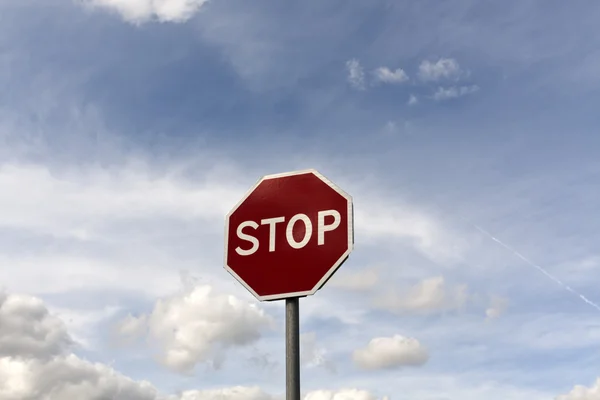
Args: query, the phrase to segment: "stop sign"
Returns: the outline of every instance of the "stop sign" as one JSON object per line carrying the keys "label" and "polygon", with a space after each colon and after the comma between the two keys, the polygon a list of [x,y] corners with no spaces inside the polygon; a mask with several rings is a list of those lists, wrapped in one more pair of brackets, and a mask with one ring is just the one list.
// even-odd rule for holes
{"label": "stop sign", "polygon": [[312,295],[328,280],[347,258],[353,247],[353,210],[351,197],[314,169],[266,176],[256,183],[226,217],[225,242],[225,268],[255,296],[260,300],[273,300]]}

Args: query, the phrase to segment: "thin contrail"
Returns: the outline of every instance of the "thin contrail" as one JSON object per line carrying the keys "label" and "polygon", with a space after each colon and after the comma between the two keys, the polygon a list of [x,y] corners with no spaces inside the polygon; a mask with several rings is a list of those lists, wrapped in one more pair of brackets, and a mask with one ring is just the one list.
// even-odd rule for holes
{"label": "thin contrail", "polygon": [[531,266],[535,268],[541,272],[546,276],[561,286],[568,291],[577,296],[583,301],[589,305],[593,307],[598,311],[600,311],[600,305],[599,305],[585,297],[584,295],[576,291],[559,279],[550,273],[545,269],[539,265],[531,261],[520,253],[511,247],[495,237],[492,234],[478,226],[473,224],[476,229],[487,236],[500,245]]}

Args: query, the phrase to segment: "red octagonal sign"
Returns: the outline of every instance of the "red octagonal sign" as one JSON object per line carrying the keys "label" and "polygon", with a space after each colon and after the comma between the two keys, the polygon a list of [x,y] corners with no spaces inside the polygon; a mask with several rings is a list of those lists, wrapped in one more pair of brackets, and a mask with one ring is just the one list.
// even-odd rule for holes
{"label": "red octagonal sign", "polygon": [[273,300],[311,295],[321,288],[346,259],[353,248],[353,210],[351,197],[314,169],[262,177],[226,217],[225,238],[225,268],[255,296],[260,300]]}

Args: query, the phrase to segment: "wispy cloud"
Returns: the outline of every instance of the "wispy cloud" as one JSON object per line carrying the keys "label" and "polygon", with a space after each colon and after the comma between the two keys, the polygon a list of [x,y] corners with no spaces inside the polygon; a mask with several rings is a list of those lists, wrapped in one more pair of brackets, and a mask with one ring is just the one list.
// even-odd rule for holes
{"label": "wispy cloud", "polygon": [[398,84],[406,82],[410,79],[407,74],[404,70],[400,68],[393,70],[387,67],[378,67],[373,73],[375,81],[384,83],[393,84]]}
{"label": "wispy cloud", "polygon": [[336,373],[336,364],[328,357],[326,349],[318,345],[317,340],[316,332],[307,332],[302,334],[300,338],[301,342],[301,359],[302,363],[309,367],[322,367],[333,373]]}
{"label": "wispy cloud", "polygon": [[453,99],[461,97],[478,92],[480,90],[479,86],[475,85],[469,86],[459,86],[461,87],[454,86],[446,88],[439,87],[433,95],[433,99],[437,101],[441,101]]}
{"label": "wispy cloud", "polygon": [[466,285],[458,285],[454,287],[447,285],[443,277],[427,278],[411,287],[400,290],[396,289],[377,296],[374,300],[374,305],[381,308],[389,310],[396,313],[434,313],[448,311],[454,311],[462,309],[466,304],[469,298]]}
{"label": "wispy cloud", "polygon": [[90,7],[106,9],[117,13],[125,20],[132,23],[138,24],[154,20],[161,22],[184,22],[191,18],[208,0],[89,0],[83,4]]}
{"label": "wispy cloud", "polygon": [[407,103],[410,106],[418,104],[419,101],[416,95],[412,94],[411,94]]}
{"label": "wispy cloud", "polygon": [[194,187],[175,177],[176,172],[168,172],[158,176],[148,167],[136,162],[116,170],[98,168],[66,170],[63,174],[53,173],[47,166],[31,164],[0,164],[0,186],[11,189],[0,194],[0,227],[26,229],[40,233],[84,239],[94,237],[109,223],[123,218],[176,217],[175,212],[182,218],[206,217],[220,219],[238,195],[239,191],[225,188]]}
{"label": "wispy cloud", "polygon": [[449,58],[441,58],[434,62],[427,60],[422,61],[418,69],[418,75],[421,80],[426,81],[437,81],[444,79],[456,78],[460,76],[461,70],[459,63],[455,59]]}
{"label": "wispy cloud", "polygon": [[464,238],[452,233],[450,227],[428,214],[408,204],[400,205],[401,200],[397,198],[392,202],[387,200],[365,197],[361,199],[364,203],[370,206],[356,210],[357,234],[361,235],[367,242],[386,240],[394,240],[396,244],[401,240],[411,244],[417,250],[427,257],[434,260],[443,261],[448,264],[460,259],[470,244]]}
{"label": "wispy cloud", "polygon": [[330,282],[331,287],[336,287],[347,290],[356,291],[364,291],[369,290],[375,287],[379,280],[379,275],[377,270],[373,268],[369,268],[354,272],[348,271],[341,271],[335,274]]}
{"label": "wispy cloud", "polygon": [[355,88],[359,90],[365,90],[365,76],[364,69],[360,63],[357,59],[352,59],[346,62],[347,78],[348,82]]}

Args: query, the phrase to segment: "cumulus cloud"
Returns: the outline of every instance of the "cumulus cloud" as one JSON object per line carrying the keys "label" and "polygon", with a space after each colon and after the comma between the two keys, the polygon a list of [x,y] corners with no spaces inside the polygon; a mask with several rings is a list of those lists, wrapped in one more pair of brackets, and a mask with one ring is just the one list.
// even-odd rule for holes
{"label": "cumulus cloud", "polygon": [[[286,395],[277,396],[267,393],[258,387],[241,387],[235,387],[211,390],[193,391],[184,392],[180,398],[168,400],[282,400]],[[303,399],[306,400],[377,400],[377,397],[365,390],[347,388],[336,390],[316,390],[306,393]],[[388,400],[388,397],[384,396],[381,400]]]}
{"label": "cumulus cloud", "polygon": [[562,395],[557,396],[555,400],[600,400],[600,378],[598,378],[592,386],[588,387],[581,385],[576,385],[569,393]]}
{"label": "cumulus cloud", "polygon": [[413,286],[405,289],[397,289],[389,292],[374,299],[374,305],[387,310],[398,313],[409,313],[413,312],[422,313],[430,313],[434,312],[458,310],[465,306],[469,298],[466,285],[458,285],[453,287],[449,287],[442,276],[422,280]]}
{"label": "cumulus cloud", "polygon": [[46,362],[35,359],[22,360],[8,357],[0,358],[0,399],[5,400],[70,400],[75,399],[98,400],[209,400],[276,400],[277,397],[270,395],[257,387],[236,387],[206,390],[191,390],[185,391],[179,395],[168,395],[161,393],[148,381],[135,381],[104,364],[86,361],[72,354],[56,357]]}
{"label": "cumulus cloud", "polygon": [[106,365],[90,363],[69,352],[73,343],[62,321],[50,313],[41,300],[30,296],[16,295],[11,294],[0,297],[0,398],[4,400],[61,400],[78,399],[155,400],[162,399],[155,388],[147,382],[136,382],[116,372]]}
{"label": "cumulus cloud", "polygon": [[376,81],[379,82],[393,84],[397,84],[405,82],[409,80],[409,77],[403,69],[399,68],[395,70],[392,70],[387,67],[378,67],[373,73]]}
{"label": "cumulus cloud", "polygon": [[271,326],[272,320],[265,312],[256,306],[232,296],[217,294],[210,286],[204,285],[178,295],[157,301],[151,313],[136,317],[130,316],[121,323],[118,330],[125,338],[146,333],[148,339],[157,343],[161,351],[160,359],[163,364],[174,371],[185,373],[191,371],[197,363],[206,362],[219,367],[227,348],[251,344],[259,338],[263,329]]}
{"label": "cumulus cloud", "polygon": [[449,58],[441,58],[434,62],[427,60],[423,60],[419,66],[418,73],[419,78],[424,81],[438,81],[442,79],[450,79],[459,77],[461,73],[461,69],[459,64],[455,59]]}
{"label": "cumulus cloud", "polygon": [[330,286],[353,291],[365,291],[373,288],[379,282],[379,275],[376,269],[370,268],[357,271],[347,271],[343,270],[336,273],[331,280],[329,284]]}
{"label": "cumulus cloud", "polygon": [[[159,392],[150,382],[134,380],[116,371],[110,366],[85,360],[72,353],[71,348],[73,343],[61,320],[50,312],[42,300],[30,296],[9,294],[1,294],[0,299],[0,400],[70,400],[75,399],[98,400],[197,400],[201,399],[240,400],[274,400],[274,398],[257,387],[237,387],[198,391],[194,390],[186,391],[179,395],[166,395]],[[228,307],[237,304],[235,300],[225,303],[214,295],[210,300],[216,300],[213,305],[217,324],[223,309],[229,317],[240,318],[239,323],[244,324],[250,321],[243,316],[227,314]],[[239,334],[239,328],[237,332],[231,333],[230,340],[236,341]],[[190,311],[184,307],[179,308],[184,314]],[[199,313],[206,317],[206,313]]]}
{"label": "cumulus cloud", "polygon": [[208,0],[82,0],[84,4],[90,7],[106,9],[120,14],[123,19],[129,22],[137,24],[146,22],[152,20],[156,20],[162,22],[184,22],[191,18]]}
{"label": "cumulus cloud", "polygon": [[[70,400],[74,399],[103,400],[279,400],[282,396],[273,396],[258,387],[248,387],[240,386],[206,390],[188,390],[176,395],[169,395],[159,392],[154,385],[146,381],[136,381],[116,371],[110,366],[85,360],[71,352],[72,343],[62,321],[50,313],[44,303],[39,299],[28,296],[3,294],[0,300],[0,400]],[[329,391],[321,390],[308,393],[304,399],[319,400],[376,400],[369,392],[352,389],[346,389],[338,391]],[[216,325],[219,325],[222,310],[226,310],[237,301],[229,299],[228,303],[218,299],[213,304]],[[230,335],[230,340],[237,341],[239,332]],[[250,321],[242,316],[239,323],[244,324]],[[172,302],[163,307],[172,310]],[[179,308],[185,315],[187,311],[185,306]],[[241,316],[232,315],[225,312],[229,317],[236,318]],[[168,314],[177,321],[179,316]],[[207,313],[200,312],[206,319]],[[253,313],[246,308],[247,313]]]}
{"label": "cumulus cloud", "polygon": [[51,315],[41,300],[30,296],[0,294],[0,357],[32,357],[42,359],[47,359],[62,352],[65,347],[71,345],[72,341],[67,332],[65,326],[61,320]]}
{"label": "cumulus cloud", "polygon": [[[377,400],[377,397],[368,391],[356,389],[341,389],[336,391],[330,390],[319,390],[313,391],[309,393],[305,396],[304,400]],[[382,400],[387,400],[387,397],[383,397]]]}
{"label": "cumulus cloud", "polygon": [[183,392],[179,400],[274,400],[277,398],[265,392],[260,387],[249,387],[237,386],[236,387],[208,390],[194,390]]}
{"label": "cumulus cloud", "polygon": [[361,90],[365,89],[365,75],[363,67],[357,59],[352,59],[346,62],[347,78],[348,82],[356,89]]}
{"label": "cumulus cloud", "polygon": [[149,382],[137,382],[118,373],[106,365],[91,363],[71,354],[56,357],[46,362],[36,359],[30,359],[22,360],[8,357],[0,358],[0,384],[0,397],[4,400],[58,400],[81,399],[99,400],[103,399],[130,400],[155,400],[164,399]]}
{"label": "cumulus cloud", "polygon": [[446,88],[439,87],[433,95],[433,99],[437,101],[442,101],[461,97],[478,92],[480,88],[476,85],[469,86],[462,86],[458,87],[454,86]]}
{"label": "cumulus cloud", "polygon": [[353,354],[353,359],[356,365],[361,368],[369,370],[390,369],[405,366],[419,366],[425,364],[428,360],[429,356],[427,351],[418,340],[399,335],[395,335],[391,337],[380,337],[372,339],[365,348],[357,349]]}

